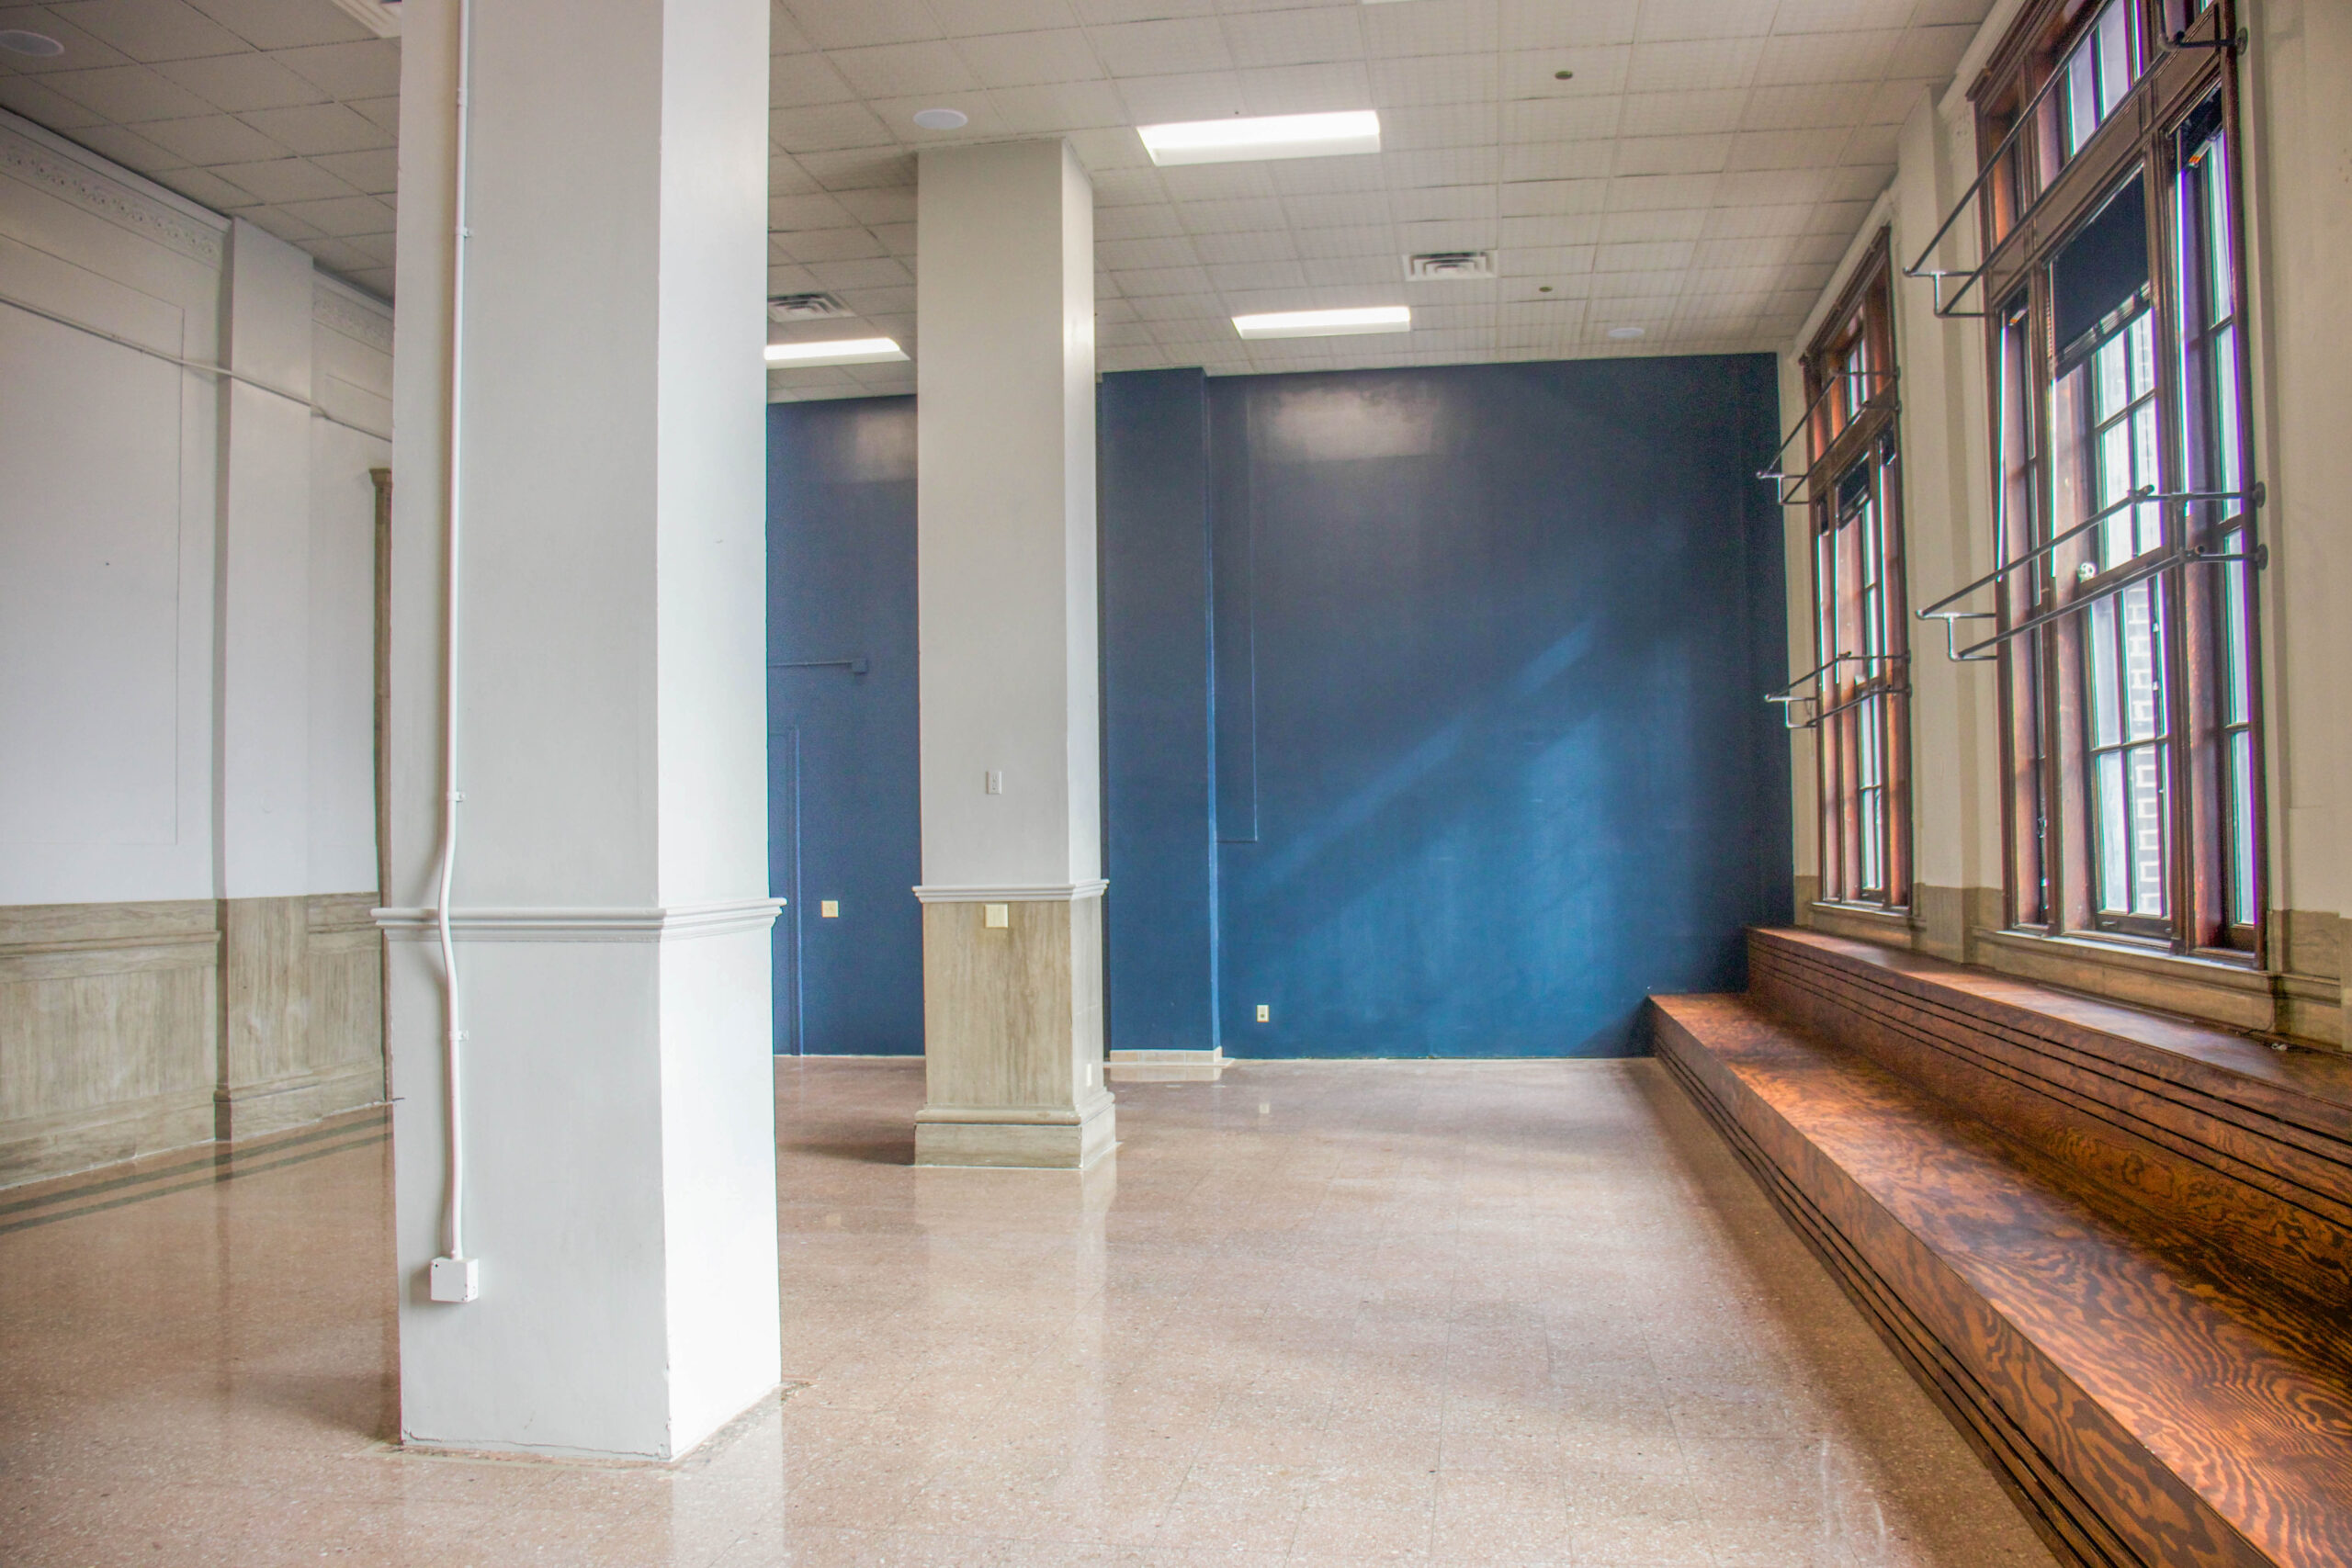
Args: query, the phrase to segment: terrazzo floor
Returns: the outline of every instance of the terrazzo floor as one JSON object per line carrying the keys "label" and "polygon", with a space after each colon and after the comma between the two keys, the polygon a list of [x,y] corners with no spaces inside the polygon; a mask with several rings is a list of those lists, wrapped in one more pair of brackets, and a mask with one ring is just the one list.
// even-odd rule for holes
{"label": "terrazzo floor", "polygon": [[0,1195],[0,1562],[52,1568],[203,1564],[952,1565],[956,1568],[1196,1568],[1392,1563],[1746,1568],[2044,1568],[2052,1560],[2011,1505],[1654,1062],[1240,1064],[1217,1083],[1119,1085],[1120,1151],[1091,1174],[910,1168],[912,1115],[922,1097],[918,1062],[778,1063],[785,1391],[673,1468],[423,1456],[397,1451],[388,1150],[374,1113],[241,1147],[225,1162],[202,1150]]}

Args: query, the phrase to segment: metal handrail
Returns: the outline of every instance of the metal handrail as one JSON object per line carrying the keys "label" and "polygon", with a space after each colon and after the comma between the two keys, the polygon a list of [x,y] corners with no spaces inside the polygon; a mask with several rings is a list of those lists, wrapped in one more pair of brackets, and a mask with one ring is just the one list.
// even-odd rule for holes
{"label": "metal handrail", "polygon": [[1951,656],[1957,662],[1989,662],[1996,656],[1984,651],[2083,610],[2091,605],[2137,585],[2176,566],[2251,563],[2258,570],[2267,569],[2267,547],[2259,545],[2242,552],[2217,552],[2183,545],[2056,608],[2039,614]]}
{"label": "metal handrail", "polygon": [[2267,488],[2258,481],[2247,490],[2158,492],[2153,485],[2141,487],[2040,546],[1914,614],[1919,619],[1982,618],[1992,612],[1953,612],[1946,607],[1983,588],[1990,586],[2124,511],[2144,504],[2188,503],[2243,499],[2260,508],[2267,500]]}
{"label": "metal handrail", "polygon": [[[1817,728],[1820,721],[1882,693],[1910,690],[1907,685],[1876,687],[1854,698],[1826,709],[1819,708],[1820,694],[1797,694],[1794,688],[1808,682],[1815,682],[1825,672],[1844,662],[1876,663],[1908,663],[1908,654],[1883,653],[1877,654],[1840,653],[1792,680],[1781,689],[1765,694],[1765,702],[1783,705],[1784,728],[1793,731]],[[1811,718],[1801,725],[1792,719],[1794,703],[1813,702],[1816,708]]]}
{"label": "metal handrail", "polygon": [[[1791,444],[1808,428],[1813,415],[1847,374],[1841,372],[1827,378],[1821,389],[1802,412],[1798,421],[1773,453],[1770,467],[1757,473],[1758,480],[1776,483],[1792,478],[1782,468],[1781,460]],[[1897,378],[1896,370],[1866,370],[1857,373],[1865,378],[1894,382]],[[1866,411],[1875,400],[1878,394],[1874,391],[1862,407]],[[1854,415],[1858,416],[1864,410],[1856,410]]]}
{"label": "metal handrail", "polygon": [[[1904,268],[1905,277],[1933,279],[1935,314],[1940,319],[1980,319],[1984,311],[1963,312],[1951,310],[1981,278],[2000,242],[1972,268],[1933,269],[1925,265],[1964,211],[1973,203],[1984,183],[2039,110],[2043,100],[2066,75],[2063,61],[2017,115],[2014,122],[1915,261]],[[2240,39],[2189,40],[2184,30],[2160,41],[2157,51],[2146,62],[2125,94],[2101,123],[2112,121],[2128,103],[2155,80],[2162,61],[2172,54],[2196,49],[2237,49]],[[2038,209],[2054,185],[2045,186],[2015,217],[2007,232],[2014,233]],[[1967,279],[1948,301],[1941,293],[1941,280],[1953,276]]]}

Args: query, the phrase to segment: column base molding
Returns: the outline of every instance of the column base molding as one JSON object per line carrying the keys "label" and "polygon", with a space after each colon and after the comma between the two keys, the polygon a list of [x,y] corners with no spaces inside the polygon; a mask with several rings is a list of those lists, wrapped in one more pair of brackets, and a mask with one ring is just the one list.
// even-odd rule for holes
{"label": "column base molding", "polygon": [[971,1167],[1086,1169],[1109,1152],[1116,1144],[1114,1099],[1102,1091],[1096,1099],[1076,1109],[927,1107],[917,1114],[915,1165]]}

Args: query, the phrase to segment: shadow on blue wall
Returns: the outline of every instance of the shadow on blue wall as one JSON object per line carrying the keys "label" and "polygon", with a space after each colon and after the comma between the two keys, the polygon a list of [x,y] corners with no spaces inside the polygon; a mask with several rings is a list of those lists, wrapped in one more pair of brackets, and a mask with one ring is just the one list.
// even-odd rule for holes
{"label": "shadow on blue wall", "polygon": [[[1225,378],[1176,370],[1105,377],[1101,404],[1109,1031],[1113,1048],[1224,1045],[1230,1055],[1576,1055],[1634,1052],[1643,995],[1743,984],[1742,927],[1788,914],[1787,747],[1760,693],[1778,682],[1783,646],[1780,515],[1754,473],[1776,439],[1774,369],[1769,356],[1599,361]],[[794,901],[777,933],[778,1049],[820,1053],[921,1051],[914,593],[913,412],[910,399],[779,406],[771,410],[771,663],[863,656],[869,668],[771,671],[775,890]],[[837,897],[841,919],[816,919],[817,900]]]}
{"label": "shadow on blue wall", "polygon": [[[915,540],[915,420],[911,397],[772,405],[768,411],[768,612],[771,893],[789,900],[775,929],[775,1047],[778,1053],[920,1055],[922,1049],[920,908],[910,891],[920,878]],[[820,914],[828,899],[839,908],[835,919]]]}

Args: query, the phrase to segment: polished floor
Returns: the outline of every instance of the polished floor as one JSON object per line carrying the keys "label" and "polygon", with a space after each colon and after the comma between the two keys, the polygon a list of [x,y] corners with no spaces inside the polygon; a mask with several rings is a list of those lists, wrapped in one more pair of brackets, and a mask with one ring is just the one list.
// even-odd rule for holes
{"label": "polished floor", "polygon": [[403,1455],[382,1440],[396,1426],[385,1143],[372,1116],[251,1146],[228,1164],[188,1154],[75,1182],[0,1192],[0,1562],[15,1565],[373,1564],[938,1565],[942,1568],[1191,1568],[1395,1563],[1755,1568],[2001,1568],[2052,1561],[1981,1465],[1883,1348],[1655,1063],[1240,1065],[1220,1082],[1122,1086],[1119,1153],[1094,1174],[910,1169],[918,1064],[821,1061],[779,1065],[786,1393],[674,1468]]}

